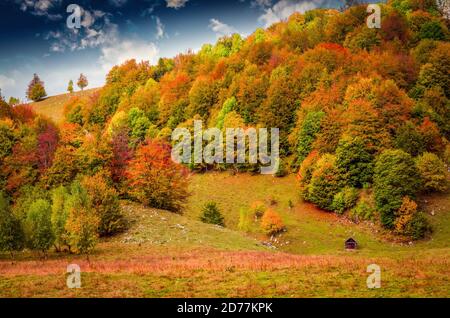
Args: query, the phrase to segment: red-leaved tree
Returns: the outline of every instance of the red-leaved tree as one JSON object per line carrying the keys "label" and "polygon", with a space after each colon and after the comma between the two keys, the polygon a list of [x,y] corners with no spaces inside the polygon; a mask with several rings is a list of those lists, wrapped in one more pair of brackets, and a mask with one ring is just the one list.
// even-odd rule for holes
{"label": "red-leaved tree", "polygon": [[49,168],[52,164],[55,153],[58,145],[59,137],[57,128],[52,124],[48,124],[43,132],[38,135],[38,147],[37,151],[38,161],[39,170],[44,171]]}
{"label": "red-leaved tree", "polygon": [[113,154],[111,162],[111,177],[115,183],[120,184],[126,179],[126,169],[129,162],[132,158],[133,153],[131,148],[129,146],[129,138],[128,134],[126,130],[121,130],[113,135],[111,142],[112,154]]}

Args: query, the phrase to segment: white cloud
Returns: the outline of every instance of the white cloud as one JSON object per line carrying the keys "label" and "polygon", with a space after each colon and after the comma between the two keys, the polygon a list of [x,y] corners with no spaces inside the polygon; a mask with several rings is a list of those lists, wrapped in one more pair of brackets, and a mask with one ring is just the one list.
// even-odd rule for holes
{"label": "white cloud", "polygon": [[159,17],[155,17],[156,23],[156,39],[162,39],[165,35],[165,29],[164,31],[165,26],[164,25],[161,21]]}
{"label": "white cloud", "polygon": [[32,14],[38,16],[44,16],[51,20],[58,20],[62,18],[62,15],[58,14],[54,14],[50,12],[53,8],[60,5],[62,1],[60,0],[37,0],[39,1],[31,0],[16,0],[15,2],[20,5],[20,9],[25,12],[28,11]]}
{"label": "white cloud", "polygon": [[152,14],[154,10],[154,7],[151,7],[144,9],[141,14],[141,17],[144,17]]}
{"label": "white cloud", "polygon": [[292,0],[281,0],[269,8],[265,9],[265,13],[259,17],[259,21],[261,21],[265,24],[265,28],[275,23],[286,19],[295,12],[305,13],[303,12],[314,9],[319,7],[323,5],[328,2],[331,2],[331,0],[308,0],[304,1]]}
{"label": "white cloud", "polygon": [[184,7],[188,0],[166,0],[167,6],[168,8],[172,8],[177,9]]}
{"label": "white cloud", "polygon": [[101,66],[104,71],[108,71],[114,66],[122,63],[130,59],[134,59],[138,62],[143,61],[149,61],[152,63],[156,62],[159,54],[159,50],[154,43],[141,41],[142,40],[125,40],[123,41],[118,41],[113,44],[109,46],[106,46],[101,49],[101,56],[99,60]]}
{"label": "white cloud", "polygon": [[60,31],[49,31],[43,38],[51,41],[50,48],[50,52],[64,52],[68,50],[72,51],[98,47],[104,45],[108,45],[116,41],[118,37],[118,26],[110,21],[109,15],[102,11],[98,10],[89,11],[81,8],[81,29],[71,29],[65,28]]}
{"label": "white cloud", "polygon": [[53,43],[50,47],[50,51],[53,52],[63,52],[65,51],[65,47],[61,45],[58,43]]}
{"label": "white cloud", "polygon": [[272,0],[254,0],[252,1],[251,2],[251,7],[254,8],[256,7],[263,8],[263,9],[267,7],[271,6],[272,2]]}
{"label": "white cloud", "polygon": [[77,49],[81,49],[97,47],[104,45],[108,45],[117,41],[118,35],[118,26],[115,24],[110,22],[109,18],[105,18],[103,25],[103,27],[97,28],[89,27],[85,29],[84,37],[82,37],[78,44]]}
{"label": "white cloud", "polygon": [[4,88],[14,87],[15,83],[15,80],[12,78],[6,76],[2,74],[0,74],[0,89],[6,89]]}
{"label": "white cloud", "polygon": [[210,21],[209,27],[215,32],[218,37],[220,37],[225,35],[229,35],[234,33],[238,33],[238,31],[233,27],[226,24],[222,22],[217,19],[212,18]]}

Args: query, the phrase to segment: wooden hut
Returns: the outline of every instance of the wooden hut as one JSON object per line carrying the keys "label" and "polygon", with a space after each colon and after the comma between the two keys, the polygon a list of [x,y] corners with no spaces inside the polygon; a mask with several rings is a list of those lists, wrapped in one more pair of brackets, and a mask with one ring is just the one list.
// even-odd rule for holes
{"label": "wooden hut", "polygon": [[356,240],[352,239],[354,238],[350,238],[345,241],[345,249],[348,250],[353,250],[357,249],[357,244]]}

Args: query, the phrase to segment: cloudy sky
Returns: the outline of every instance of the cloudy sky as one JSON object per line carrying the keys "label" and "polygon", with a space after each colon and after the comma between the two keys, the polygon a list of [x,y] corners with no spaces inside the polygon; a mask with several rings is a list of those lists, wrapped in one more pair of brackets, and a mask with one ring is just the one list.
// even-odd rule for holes
{"label": "cloudy sky", "polygon": [[[128,59],[147,60],[154,64],[159,57],[170,57],[190,49],[197,50],[205,43],[214,43],[218,37],[236,32],[245,36],[250,34],[258,27],[264,27],[287,17],[295,11],[303,12],[316,7],[341,7],[341,0],[150,0],[11,0],[0,0],[0,87],[4,97],[16,96],[25,101],[25,90],[34,73],[38,74],[45,83],[48,96],[65,92],[70,79],[76,80],[81,72],[88,76],[89,87],[97,87],[103,84],[106,73],[112,66],[123,62]],[[69,29],[67,22],[77,22],[70,16],[74,11],[67,12],[69,4],[77,4],[81,9],[81,26]]]}

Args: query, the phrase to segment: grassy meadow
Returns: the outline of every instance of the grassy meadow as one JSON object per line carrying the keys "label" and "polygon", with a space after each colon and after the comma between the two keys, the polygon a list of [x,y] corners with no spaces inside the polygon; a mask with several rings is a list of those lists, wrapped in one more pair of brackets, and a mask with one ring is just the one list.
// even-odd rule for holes
{"label": "grassy meadow", "polygon": [[[0,297],[449,297],[450,279],[448,273],[450,250],[448,246],[450,223],[450,205],[448,194],[421,198],[435,233],[429,238],[412,244],[394,241],[370,223],[356,224],[343,217],[321,211],[298,198],[296,179],[293,175],[282,178],[259,175],[214,173],[192,175],[190,190],[192,194],[183,215],[147,208],[126,201],[122,202],[129,229],[120,235],[102,240],[88,260],[83,256],[69,256],[52,252],[46,260],[40,259],[30,252],[19,253],[13,262],[7,254],[0,255]],[[288,230],[268,246],[261,243],[270,240],[259,231],[258,222],[252,221],[246,232],[238,229],[240,209],[248,207],[255,200],[267,202],[280,214]],[[217,201],[225,219],[225,228],[199,222],[201,207],[208,201]],[[82,289],[70,289],[66,287],[66,266],[72,262],[81,266]],[[380,289],[367,289],[367,266],[373,262],[381,267],[382,285]],[[360,243],[358,251],[345,251],[343,247],[345,239],[352,236]]]}

